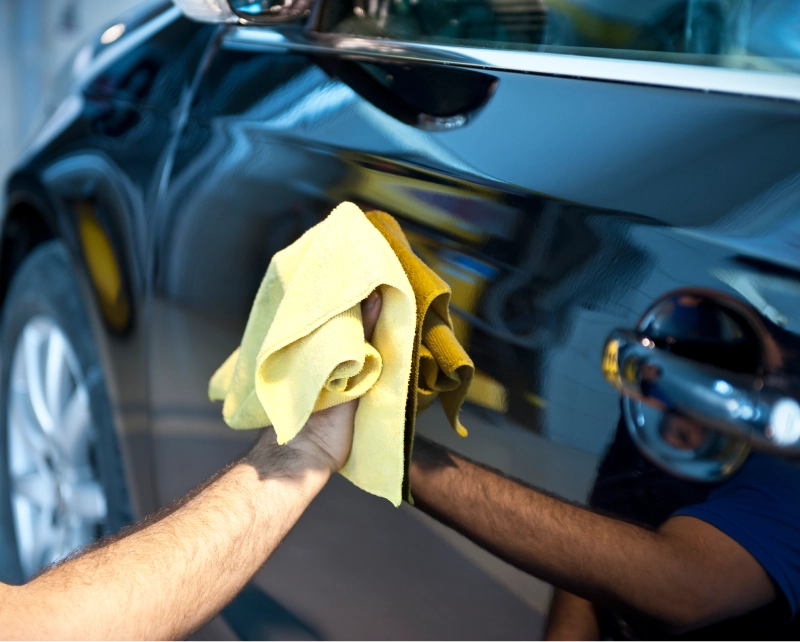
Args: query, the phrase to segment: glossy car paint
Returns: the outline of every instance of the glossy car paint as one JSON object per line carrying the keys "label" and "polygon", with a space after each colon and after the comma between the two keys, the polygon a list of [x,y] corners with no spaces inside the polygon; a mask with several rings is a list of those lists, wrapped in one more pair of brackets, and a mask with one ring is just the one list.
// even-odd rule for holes
{"label": "glossy car paint", "polygon": [[[240,339],[252,299],[273,253],[289,244],[344,199],[390,212],[399,219],[417,253],[452,286],[457,332],[474,360],[481,382],[461,417],[471,434],[462,440],[450,432],[437,407],[420,417],[419,431],[467,455],[572,500],[586,501],[600,458],[620,422],[619,396],[602,378],[600,363],[603,342],[614,328],[633,328],[654,300],[677,287],[704,287],[738,297],[781,331],[789,346],[799,329],[800,106],[791,100],[426,62],[318,50],[308,53],[262,41],[243,47],[236,31],[270,28],[197,25],[170,9],[102,53],[26,154],[8,184],[2,260],[4,289],[25,248],[50,235],[62,237],[72,250],[102,358],[135,512],[140,517],[176,498],[241,453],[256,435],[228,430],[206,393],[209,377]],[[226,612],[228,628],[214,629],[214,635],[367,638],[529,638],[538,635],[548,590],[405,505],[399,510],[335,478],[244,595]],[[81,229],[99,225],[113,250],[111,263],[101,260]],[[786,357],[779,367],[793,373],[799,362]],[[275,30],[302,38],[302,25]],[[476,89],[454,98],[447,85]],[[413,79],[434,78],[421,89]]]}

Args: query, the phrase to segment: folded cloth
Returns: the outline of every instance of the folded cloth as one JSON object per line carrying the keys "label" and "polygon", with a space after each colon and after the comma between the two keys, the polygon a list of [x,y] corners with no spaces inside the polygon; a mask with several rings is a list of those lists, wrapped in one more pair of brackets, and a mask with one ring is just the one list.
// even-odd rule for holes
{"label": "folded cloth", "polygon": [[[210,399],[223,401],[223,418],[230,427],[240,429],[274,426],[279,444],[284,444],[296,436],[312,413],[360,397],[351,454],[341,473],[358,487],[400,505],[404,475],[406,407],[417,324],[415,294],[399,260],[388,241],[353,203],[344,203],[292,245],[275,254],[258,291],[239,347],[223,364],[209,382]],[[380,288],[384,305],[370,344],[365,341],[359,304],[376,288]]]}
{"label": "folded cloth", "polygon": [[365,215],[388,242],[401,264],[413,288],[416,304],[416,324],[410,382],[416,382],[409,392],[406,404],[406,416],[405,451],[406,473],[403,484],[403,497],[412,503],[407,468],[410,464],[417,414],[430,406],[438,396],[448,420],[459,435],[466,436],[468,431],[459,422],[458,414],[466,396],[474,375],[474,365],[464,349],[455,337],[449,311],[451,289],[440,277],[415,255],[398,222],[386,212],[372,211]]}

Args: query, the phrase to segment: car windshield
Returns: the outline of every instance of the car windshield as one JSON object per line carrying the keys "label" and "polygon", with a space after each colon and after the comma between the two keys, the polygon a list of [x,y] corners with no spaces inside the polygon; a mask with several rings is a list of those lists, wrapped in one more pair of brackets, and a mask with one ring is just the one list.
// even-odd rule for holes
{"label": "car windshield", "polygon": [[545,52],[658,61],[790,73],[800,72],[800,1],[796,0],[344,0],[334,0],[323,4],[319,29],[325,32],[419,42],[530,50]]}

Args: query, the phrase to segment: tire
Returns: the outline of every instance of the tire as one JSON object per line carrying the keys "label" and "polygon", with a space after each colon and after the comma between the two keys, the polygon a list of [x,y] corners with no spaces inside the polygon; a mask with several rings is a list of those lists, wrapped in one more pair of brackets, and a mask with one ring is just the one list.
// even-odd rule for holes
{"label": "tire", "polygon": [[14,274],[0,318],[0,581],[21,584],[46,565],[103,536],[114,533],[130,521],[130,509],[112,417],[96,346],[67,250],[60,241],[50,241],[36,247]]}

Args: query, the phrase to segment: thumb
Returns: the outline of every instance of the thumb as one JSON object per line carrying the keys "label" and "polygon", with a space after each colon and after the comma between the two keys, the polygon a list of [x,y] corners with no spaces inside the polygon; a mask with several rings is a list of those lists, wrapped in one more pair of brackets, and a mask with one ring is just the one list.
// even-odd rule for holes
{"label": "thumb", "polygon": [[375,289],[361,304],[361,308],[365,339],[370,342],[382,308],[382,296],[379,289]]}

